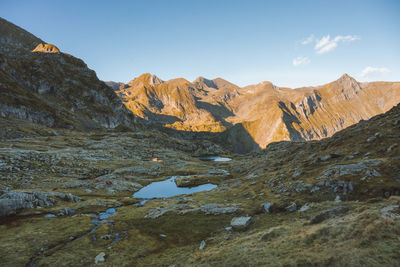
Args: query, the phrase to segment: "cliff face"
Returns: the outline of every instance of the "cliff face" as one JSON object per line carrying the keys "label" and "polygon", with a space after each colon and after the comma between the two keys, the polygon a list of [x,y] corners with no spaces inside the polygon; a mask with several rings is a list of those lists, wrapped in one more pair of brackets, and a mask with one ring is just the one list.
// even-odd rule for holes
{"label": "cliff face", "polygon": [[42,45],[43,41],[22,29],[5,20],[0,18],[0,114],[2,118],[13,118],[26,119],[32,122],[43,124],[50,127],[57,127],[83,129],[89,129],[102,127],[113,128],[122,124],[134,127],[136,118],[124,107],[120,100],[110,88],[98,79],[94,71],[90,70],[82,60],[61,52],[53,45]]}
{"label": "cliff face", "polygon": [[242,88],[248,92],[243,93],[241,98],[236,99],[236,107],[235,116],[228,118],[233,122],[241,122],[257,144],[262,148],[271,142],[283,140],[302,141],[319,139],[331,136],[338,131],[343,129],[362,120],[367,120],[373,116],[387,111],[400,102],[400,83],[381,82],[365,83],[359,83],[353,78],[345,74],[334,82],[321,86],[295,89],[279,88],[269,83]]}
{"label": "cliff face", "polygon": [[368,119],[375,115],[385,112],[400,102],[400,82],[382,82],[360,83],[350,76],[345,74],[337,80],[328,84],[316,87],[306,87],[294,89],[278,87],[269,82],[265,82],[241,88],[220,78],[210,80],[200,77],[192,83],[183,79],[175,79],[167,81],[163,81],[153,75],[145,74],[122,86],[116,93],[122,98],[125,105],[136,115],[178,130],[193,131],[224,132],[218,139],[236,152],[247,152],[265,147],[272,142],[284,140],[301,141],[319,139],[331,136],[336,132],[360,121]]}

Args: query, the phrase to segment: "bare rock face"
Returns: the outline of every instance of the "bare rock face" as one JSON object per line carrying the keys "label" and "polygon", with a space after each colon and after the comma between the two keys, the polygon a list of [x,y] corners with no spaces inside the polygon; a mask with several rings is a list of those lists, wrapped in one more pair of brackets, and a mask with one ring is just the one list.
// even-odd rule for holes
{"label": "bare rock face", "polygon": [[60,51],[55,45],[49,44],[44,44],[44,46],[41,42],[40,44],[36,46],[36,48],[31,52],[35,52],[52,53],[60,53]]}

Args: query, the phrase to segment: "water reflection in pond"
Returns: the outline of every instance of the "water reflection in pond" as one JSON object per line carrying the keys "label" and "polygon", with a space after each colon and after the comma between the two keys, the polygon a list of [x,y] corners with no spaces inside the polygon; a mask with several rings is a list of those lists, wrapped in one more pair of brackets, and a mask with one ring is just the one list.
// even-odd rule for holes
{"label": "water reflection in pond", "polygon": [[211,190],[217,187],[217,185],[211,184],[205,184],[189,188],[183,187],[177,187],[174,181],[178,176],[173,176],[166,180],[152,183],[144,187],[133,195],[134,198],[156,198],[171,197],[179,195],[188,194]]}
{"label": "water reflection in pond", "polygon": [[233,159],[224,157],[216,156],[208,156],[206,157],[197,157],[201,160],[203,161],[207,161],[224,162],[230,161]]}

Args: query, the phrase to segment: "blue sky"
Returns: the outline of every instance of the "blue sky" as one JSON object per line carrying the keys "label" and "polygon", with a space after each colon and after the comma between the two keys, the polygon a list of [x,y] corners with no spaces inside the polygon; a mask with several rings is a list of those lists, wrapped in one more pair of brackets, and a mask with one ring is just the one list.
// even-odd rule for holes
{"label": "blue sky", "polygon": [[145,1],[62,1],[54,0],[50,1],[0,0],[0,16],[27,30],[45,41],[56,45],[63,51],[83,59],[97,74],[100,79],[126,82],[143,73],[150,72],[165,80],[182,76],[191,81],[200,76],[211,78],[221,77],[242,86],[268,80],[279,86],[295,87],[322,84],[335,80],[345,72],[361,81],[377,80],[400,81],[400,1],[366,1],[253,1],[217,0],[179,1],[175,0]]}

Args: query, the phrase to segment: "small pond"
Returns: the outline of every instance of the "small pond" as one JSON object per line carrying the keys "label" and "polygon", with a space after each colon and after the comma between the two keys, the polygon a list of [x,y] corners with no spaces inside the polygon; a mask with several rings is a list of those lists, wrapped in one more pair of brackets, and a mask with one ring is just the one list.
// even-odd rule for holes
{"label": "small pond", "polygon": [[188,194],[211,190],[217,187],[217,185],[211,184],[205,184],[189,188],[183,187],[177,187],[174,181],[178,176],[173,176],[166,180],[152,183],[144,187],[132,195],[135,198],[143,198],[147,199],[154,198],[158,198],[171,197],[179,195]]}
{"label": "small pond", "polygon": [[233,159],[224,157],[216,156],[209,156],[205,157],[199,157],[197,158],[203,161],[207,161],[224,162],[230,161]]}

